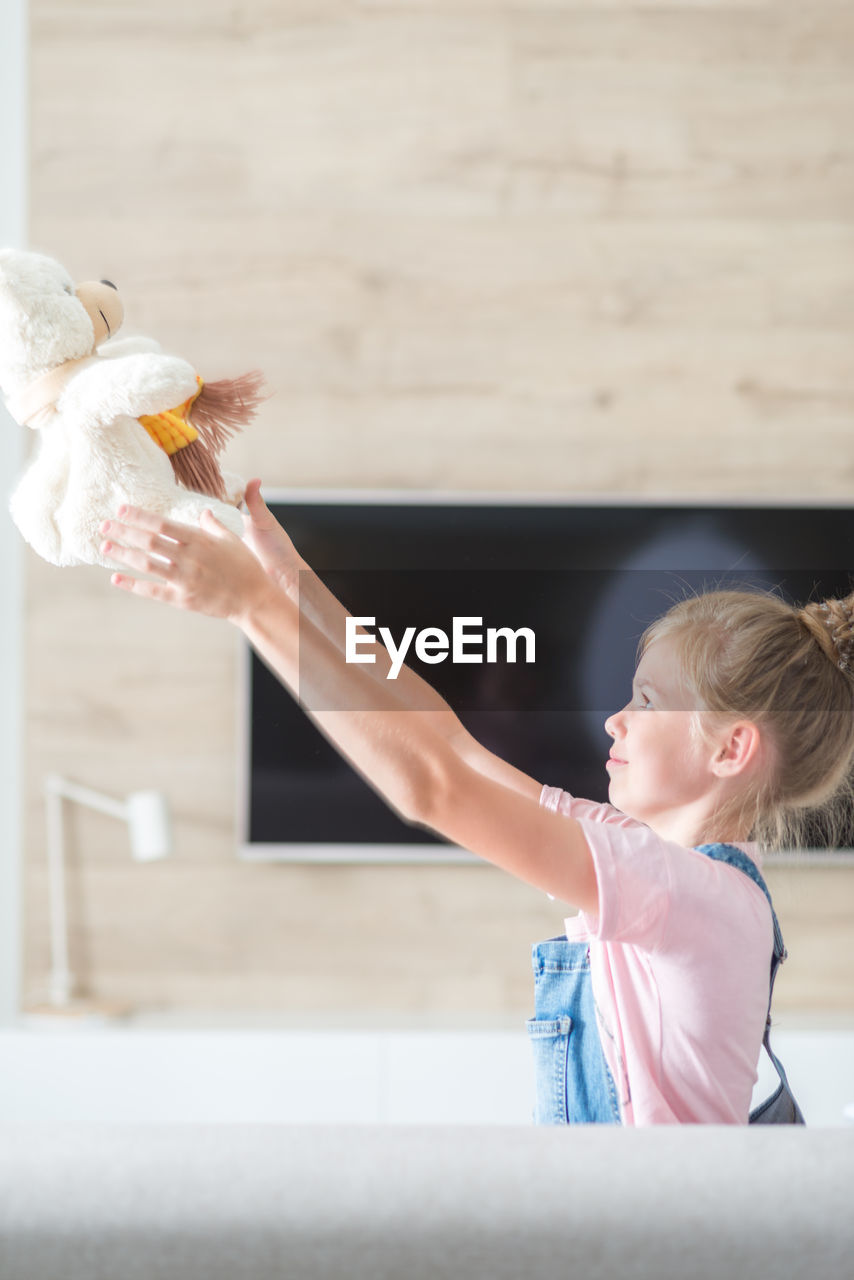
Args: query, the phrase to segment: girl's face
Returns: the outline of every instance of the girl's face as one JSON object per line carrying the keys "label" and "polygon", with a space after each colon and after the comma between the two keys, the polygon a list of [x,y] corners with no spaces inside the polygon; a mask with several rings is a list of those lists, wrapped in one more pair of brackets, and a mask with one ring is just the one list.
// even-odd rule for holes
{"label": "girl's face", "polygon": [[647,647],[634,676],[631,702],[605,722],[605,729],[614,741],[607,767],[610,776],[609,799],[619,810],[669,836],[690,827],[692,817],[702,817],[709,809],[711,796],[718,780],[710,767],[716,750],[691,729],[697,704],[683,683],[678,651],[673,638],[664,636]]}

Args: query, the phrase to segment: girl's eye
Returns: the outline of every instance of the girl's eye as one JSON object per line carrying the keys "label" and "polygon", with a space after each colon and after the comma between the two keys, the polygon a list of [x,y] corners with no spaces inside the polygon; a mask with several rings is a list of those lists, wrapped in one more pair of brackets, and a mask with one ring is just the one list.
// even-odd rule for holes
{"label": "girl's eye", "polygon": [[638,704],[640,710],[653,709],[653,704],[647,695],[643,693],[638,693]]}

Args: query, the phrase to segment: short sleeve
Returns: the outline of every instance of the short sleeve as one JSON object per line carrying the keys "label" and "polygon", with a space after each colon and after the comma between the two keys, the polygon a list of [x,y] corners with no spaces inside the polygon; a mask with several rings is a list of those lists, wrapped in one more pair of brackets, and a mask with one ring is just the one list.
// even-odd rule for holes
{"label": "short sleeve", "polygon": [[579,798],[559,788],[544,786],[541,791],[540,802],[541,806],[564,816],[602,822],[632,822],[618,810],[609,804],[603,804]]}
{"label": "short sleeve", "polygon": [[631,827],[579,819],[579,824],[591,850],[597,882],[599,901],[599,918],[584,917],[591,936],[601,941],[629,943],[653,951],[659,944],[670,908],[672,893],[671,858],[686,853],[680,846],[669,847],[668,843],[640,824]]}
{"label": "short sleeve", "polygon": [[663,840],[644,824],[628,817],[612,806],[578,799],[556,788],[544,788],[540,801],[544,807],[578,821],[592,855],[597,882],[599,905],[598,917],[580,913],[589,935],[601,941],[630,943],[652,951],[659,943],[671,903],[671,860],[686,853],[682,847]]}

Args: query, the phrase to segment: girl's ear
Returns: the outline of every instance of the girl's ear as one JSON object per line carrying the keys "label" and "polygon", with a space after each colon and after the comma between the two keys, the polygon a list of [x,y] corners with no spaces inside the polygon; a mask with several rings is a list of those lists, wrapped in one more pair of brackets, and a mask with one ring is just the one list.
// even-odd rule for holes
{"label": "girl's ear", "polygon": [[749,721],[738,721],[727,728],[717,740],[717,749],[711,765],[714,774],[719,777],[733,777],[742,773],[756,761],[760,748],[760,734],[756,725]]}

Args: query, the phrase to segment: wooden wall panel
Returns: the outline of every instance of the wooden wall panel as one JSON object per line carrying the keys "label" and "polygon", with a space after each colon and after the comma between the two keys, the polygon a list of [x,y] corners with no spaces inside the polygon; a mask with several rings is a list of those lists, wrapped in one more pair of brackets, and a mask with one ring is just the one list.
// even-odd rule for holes
{"label": "wooden wall panel", "polygon": [[[261,366],[272,393],[255,426],[230,447],[230,465],[274,485],[495,489],[639,495],[755,495],[847,500],[853,484],[854,205],[854,8],[847,2],[609,0],[500,4],[492,0],[218,0],[177,6],[161,0],[32,0],[31,239],[82,277],[109,276],[122,286],[129,329],[151,333],[210,377]],[[529,1007],[527,943],[560,927],[557,905],[489,869],[257,867],[235,860],[238,638],[223,627],[117,596],[100,570],[58,571],[28,557],[26,998],[39,998],[47,957],[41,777],[55,769],[115,794],[137,786],[164,787],[176,813],[177,854],[168,864],[134,867],[108,819],[77,814],[72,879],[76,957],[91,990],[151,1010],[269,1010],[272,1016],[520,1018]],[[781,1009],[854,1012],[854,871],[780,870],[772,877],[792,956],[779,982]]]}

